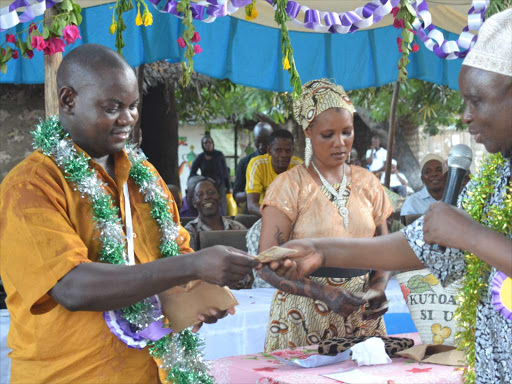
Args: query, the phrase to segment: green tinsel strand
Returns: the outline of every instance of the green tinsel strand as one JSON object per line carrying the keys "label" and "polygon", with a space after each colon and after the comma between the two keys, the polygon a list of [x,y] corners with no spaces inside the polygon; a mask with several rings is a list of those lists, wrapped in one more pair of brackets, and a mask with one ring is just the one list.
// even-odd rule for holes
{"label": "green tinsel strand", "polygon": [[89,169],[89,159],[82,153],[72,160],[65,163],[63,166],[65,172],[68,176],[68,180],[74,183],[77,183],[86,178],[94,174],[94,172]]}
{"label": "green tinsel strand", "polygon": [[92,206],[93,212],[93,220],[98,221],[115,221],[119,222],[119,211],[118,207],[114,206],[112,197],[109,195],[103,195],[96,198],[93,202]]}
{"label": "green tinsel strand", "polygon": [[134,181],[137,185],[139,185],[145,182],[150,182],[155,176],[150,170],[150,169],[146,167],[141,163],[143,162],[137,162],[132,165],[132,166],[130,170],[129,175]]}
{"label": "green tinsel strand", "polygon": [[180,343],[184,348],[186,352],[189,352],[197,350],[199,344],[197,335],[196,335],[188,329],[184,329],[179,335],[179,341]]}
{"label": "green tinsel strand", "polygon": [[169,257],[176,256],[180,254],[179,247],[174,241],[169,241],[171,242],[166,242],[160,245],[160,248],[159,246],[161,252],[164,257]]}
{"label": "green tinsel strand", "polygon": [[48,156],[50,155],[53,148],[57,145],[58,141],[68,136],[62,129],[58,120],[56,116],[51,116],[45,121],[40,120],[40,123],[37,125],[35,130],[31,132],[34,139],[33,142],[33,146],[35,149],[40,148],[43,153]]}
{"label": "green tinsel strand", "polygon": [[151,304],[148,300],[143,300],[138,302],[127,307],[125,307],[120,310],[122,314],[123,318],[131,323],[136,323],[136,321],[140,316],[141,313],[149,311],[153,308]]}
{"label": "green tinsel strand", "polygon": [[101,250],[100,261],[105,262],[111,264],[119,265],[126,264],[126,261],[124,257],[124,248],[125,250],[124,244],[114,241],[110,239],[104,239]]}
{"label": "green tinsel strand", "polygon": [[170,334],[163,337],[156,341],[151,342],[147,345],[149,345],[149,352],[152,357],[158,358],[162,358],[167,351],[168,347],[171,342],[171,334]]}
{"label": "green tinsel strand", "polygon": [[170,213],[169,214],[169,209],[168,202],[162,199],[155,199],[155,200],[152,205],[152,209],[150,213],[153,218],[160,224],[162,224],[165,218],[166,219],[172,219],[172,217]]}

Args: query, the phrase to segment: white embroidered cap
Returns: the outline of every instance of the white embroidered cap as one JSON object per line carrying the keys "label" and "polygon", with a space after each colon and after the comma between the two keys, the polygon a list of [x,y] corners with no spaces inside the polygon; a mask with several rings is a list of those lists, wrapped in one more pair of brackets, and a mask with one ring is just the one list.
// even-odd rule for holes
{"label": "white embroidered cap", "polygon": [[485,21],[479,32],[477,41],[464,60],[463,64],[472,67],[512,77],[512,9],[508,9],[494,15]]}

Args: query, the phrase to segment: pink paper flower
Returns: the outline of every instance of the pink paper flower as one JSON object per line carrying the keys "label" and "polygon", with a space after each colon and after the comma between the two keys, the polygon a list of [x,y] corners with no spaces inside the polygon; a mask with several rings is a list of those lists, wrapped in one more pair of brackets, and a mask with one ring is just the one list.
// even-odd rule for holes
{"label": "pink paper flower", "polygon": [[398,29],[404,28],[405,24],[403,19],[399,19],[395,18],[393,24],[394,27]]}
{"label": "pink paper flower", "polygon": [[402,38],[398,37],[397,38],[397,43],[399,52],[402,52],[402,40],[403,42]]}
{"label": "pink paper flower", "polygon": [[18,54],[19,56],[18,50],[14,50],[12,53],[12,58],[14,59],[18,59]]}
{"label": "pink paper flower", "polygon": [[11,43],[16,43],[16,39],[14,35],[12,34],[6,34],[5,38],[6,42]]}
{"label": "pink paper flower", "polygon": [[31,33],[33,31],[38,29],[37,25],[35,23],[31,23],[29,26],[29,33]]}
{"label": "pink paper flower", "polygon": [[42,36],[37,36],[33,35],[31,39],[31,44],[33,48],[34,49],[40,51],[44,50],[46,47],[46,43]]}
{"label": "pink paper flower", "polygon": [[196,54],[200,54],[202,51],[202,49],[200,45],[198,44],[197,43],[194,47],[194,53]]}
{"label": "pink paper flower", "polygon": [[63,29],[62,34],[62,38],[66,41],[66,45],[68,45],[73,44],[76,40],[77,38],[80,39],[82,38],[80,34],[79,29],[74,25],[68,25]]}
{"label": "pink paper flower", "polygon": [[185,48],[186,44],[185,40],[181,37],[177,39],[177,42],[180,48]]}
{"label": "pink paper flower", "polygon": [[418,52],[420,48],[418,44],[416,43],[415,42],[412,46],[412,52]]}
{"label": "pink paper flower", "polygon": [[46,41],[46,46],[44,50],[44,54],[47,55],[52,55],[59,52],[64,52],[65,48],[65,46],[64,41],[57,37],[52,37]]}
{"label": "pink paper flower", "polygon": [[191,37],[191,42],[196,43],[200,41],[200,35],[197,31],[195,32],[194,33],[192,39]]}
{"label": "pink paper flower", "polygon": [[32,59],[34,55],[33,50],[27,50],[26,53],[29,59]]}
{"label": "pink paper flower", "polygon": [[399,7],[394,7],[391,11],[392,14],[394,18],[396,18],[398,13],[400,9]]}

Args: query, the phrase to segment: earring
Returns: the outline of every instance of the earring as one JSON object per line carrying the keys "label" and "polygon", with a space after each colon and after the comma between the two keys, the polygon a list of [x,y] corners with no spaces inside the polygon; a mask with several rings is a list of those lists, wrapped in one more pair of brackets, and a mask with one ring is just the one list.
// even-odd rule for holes
{"label": "earring", "polygon": [[311,160],[312,154],[313,153],[312,146],[310,138],[306,138],[305,141],[305,164],[306,168],[308,168]]}

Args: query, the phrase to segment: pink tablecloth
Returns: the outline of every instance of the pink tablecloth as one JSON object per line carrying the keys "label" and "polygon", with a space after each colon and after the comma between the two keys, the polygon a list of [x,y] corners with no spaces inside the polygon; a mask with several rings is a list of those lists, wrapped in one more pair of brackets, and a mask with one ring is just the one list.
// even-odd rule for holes
{"label": "pink tablecloth", "polygon": [[[275,358],[273,354],[281,356],[302,354],[309,355],[317,352],[317,346],[309,346],[292,351],[288,350],[278,351],[271,354],[260,353],[256,354],[223,358],[212,361],[211,373],[215,378],[217,384],[333,384],[341,382],[321,375],[358,367],[354,361],[348,360],[341,363],[315,368],[302,368],[290,366],[282,363]],[[358,369],[387,380],[387,384],[443,384],[462,383],[462,369],[457,367],[416,363],[412,359],[398,358],[393,358],[391,364],[372,366],[363,366]],[[418,333],[398,335],[395,336],[412,338],[416,343],[420,343]]]}

